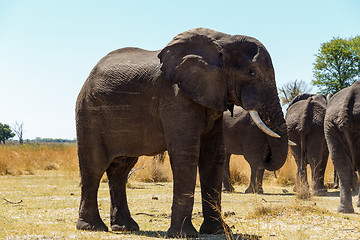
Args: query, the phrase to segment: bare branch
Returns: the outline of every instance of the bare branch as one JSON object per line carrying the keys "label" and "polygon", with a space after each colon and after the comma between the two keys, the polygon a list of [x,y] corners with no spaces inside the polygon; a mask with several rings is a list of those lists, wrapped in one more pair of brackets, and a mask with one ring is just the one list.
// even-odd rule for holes
{"label": "bare branch", "polygon": [[10,201],[5,198],[2,199],[7,203],[12,204],[20,204],[24,201],[23,200],[17,201],[19,202],[14,202]]}

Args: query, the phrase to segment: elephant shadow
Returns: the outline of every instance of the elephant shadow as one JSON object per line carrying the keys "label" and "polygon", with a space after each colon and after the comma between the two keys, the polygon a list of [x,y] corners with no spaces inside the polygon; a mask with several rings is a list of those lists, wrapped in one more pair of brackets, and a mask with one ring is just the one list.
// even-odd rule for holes
{"label": "elephant shadow", "polygon": [[332,192],[327,192],[323,195],[320,197],[340,197],[340,191],[330,191]]}
{"label": "elephant shadow", "polygon": [[[167,239],[166,231],[137,231],[133,232],[111,232],[112,234],[119,235],[129,235],[129,237],[132,235],[136,235],[151,238],[156,238]],[[221,240],[225,239],[223,240],[229,239],[229,236],[224,234],[225,235],[215,235],[199,234],[199,238],[195,238],[198,239],[202,239]],[[231,239],[258,239],[262,238],[260,236],[244,234],[232,234]]]}
{"label": "elephant shadow", "polygon": [[[326,194],[322,197],[340,197],[340,191],[338,190],[339,191],[335,191],[324,193]],[[360,194],[356,191],[352,191],[352,197],[358,196]]]}
{"label": "elephant shadow", "polygon": [[[257,195],[264,196],[292,196],[297,194],[295,193],[288,192],[286,193],[261,193],[260,195],[260,193]],[[230,194],[235,194],[246,195],[251,196],[251,194],[243,192],[233,192]]]}

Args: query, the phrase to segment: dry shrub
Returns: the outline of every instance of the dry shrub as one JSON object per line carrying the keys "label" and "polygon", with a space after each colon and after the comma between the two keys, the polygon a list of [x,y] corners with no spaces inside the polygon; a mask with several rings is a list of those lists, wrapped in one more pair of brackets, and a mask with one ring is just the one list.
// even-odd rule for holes
{"label": "dry shrub", "polygon": [[249,184],[251,172],[251,170],[250,166],[247,161],[246,161],[242,155],[231,155],[230,166],[230,172],[231,182],[237,184]]}
{"label": "dry shrub", "polygon": [[324,179],[325,187],[329,188],[333,188],[334,184],[334,166],[330,157],[331,156],[329,156],[326,168],[325,173]]}
{"label": "dry shrub", "polygon": [[265,204],[267,205],[261,204],[260,204],[256,206],[253,211],[249,213],[248,218],[258,218],[266,216],[272,216],[272,217],[281,215],[281,213],[285,210],[285,206],[271,205]]}
{"label": "dry shrub", "polygon": [[[279,171],[277,181],[277,183],[286,186],[294,185],[296,181],[297,167],[295,160],[289,149],[288,157],[284,165]],[[325,172],[324,181],[326,187],[331,188],[333,187],[334,170],[334,167],[330,157],[329,156]],[[307,170],[308,182],[311,183],[311,170],[309,165],[307,165]]]}
{"label": "dry shrub", "polygon": [[149,157],[145,156],[139,157],[138,161],[134,167],[135,171],[131,174],[130,179],[137,181],[146,182],[168,182],[172,181],[172,173],[169,158],[167,154],[166,155],[164,162],[162,162],[158,161],[155,157]]}
{"label": "dry shrub", "polygon": [[297,169],[296,163],[290,151],[289,149],[288,156],[285,163],[281,169],[279,171],[277,175],[277,179],[276,182],[281,185],[286,186],[294,185],[295,184]]}
{"label": "dry shrub", "polygon": [[310,200],[311,196],[311,194],[310,189],[308,184],[297,180],[296,189],[296,195],[297,199],[308,200]]}
{"label": "dry shrub", "polygon": [[28,144],[24,145],[0,145],[0,175],[8,174],[11,175],[34,174],[36,170],[54,170],[58,169],[70,171],[78,170],[77,150],[75,144]]}

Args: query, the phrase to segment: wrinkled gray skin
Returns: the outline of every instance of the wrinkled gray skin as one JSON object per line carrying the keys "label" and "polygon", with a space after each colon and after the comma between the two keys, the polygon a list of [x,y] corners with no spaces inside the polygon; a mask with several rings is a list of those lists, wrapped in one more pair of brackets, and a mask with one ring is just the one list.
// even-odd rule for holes
{"label": "wrinkled gray skin", "polygon": [[[232,118],[230,112],[224,112],[224,134],[225,150],[226,152],[225,157],[226,161],[225,166],[225,170],[223,180],[223,190],[233,192],[234,188],[231,183],[229,166],[231,154],[242,155],[249,164],[251,169],[251,175],[250,184],[244,193],[263,193],[262,182],[265,168],[263,162],[272,162],[272,152],[269,143],[272,139],[272,137],[268,136],[258,128],[251,118],[248,112],[240,107],[235,107],[233,116]],[[283,159],[279,161],[286,161],[287,155],[282,155]]]}
{"label": "wrinkled gray skin", "polygon": [[[126,188],[127,176],[140,155],[154,155],[167,150],[170,157],[174,183],[171,225],[168,231],[168,236],[195,237],[199,235],[191,221],[197,170],[199,168],[202,198],[202,206],[204,221],[200,228],[200,233],[215,234],[224,233],[224,225],[220,212],[222,181],[224,166],[223,114],[229,104],[240,105],[247,110],[256,110],[272,130],[279,134],[282,138],[273,138],[270,144],[280,156],[287,154],[287,137],[286,126],[279,102],[271,58],[264,46],[254,38],[237,35],[233,36],[207,29],[199,28],[180,33],[162,51],[149,51],[136,48],[126,48],[113,51],[99,61],[90,74],[77,99],[76,112],[78,151],[82,187],[77,229],[108,231],[107,227],[100,218],[97,201],[97,193],[101,177],[106,172],[108,177],[111,199],[110,220],[112,231],[131,231],[138,230],[140,226],[131,217],[126,198]],[[279,161],[267,162],[268,166],[274,170],[278,169],[284,164],[283,157],[278,157]]]}
{"label": "wrinkled gray skin", "polygon": [[[359,192],[359,180],[357,172],[355,170],[351,173],[353,174],[352,181],[352,187],[351,187],[353,194],[358,194]],[[335,167],[334,170],[334,189],[340,188],[339,187],[339,177],[337,173]],[[352,168],[355,169],[356,169],[356,167]]]}
{"label": "wrinkled gray skin", "polygon": [[312,179],[312,189],[314,195],[324,195],[327,190],[324,185],[324,178],[325,170],[329,154],[324,135],[324,123],[327,101],[324,95],[303,94],[298,96],[290,103],[285,117],[288,128],[288,132],[289,140],[293,141],[297,145],[290,147],[298,168],[297,175],[298,180],[296,184],[295,191],[297,188],[299,183],[308,188],[306,165],[309,164],[311,169]]}
{"label": "wrinkled gray skin", "polygon": [[[354,171],[359,171],[360,167],[360,82],[356,81],[353,85],[342,90],[335,94],[329,101],[326,114],[324,126],[326,139],[332,161],[340,179],[340,204],[337,209],[339,212],[352,213],[354,212],[352,201],[352,193],[351,189],[354,181],[353,179]],[[360,207],[360,195],[356,206]]]}

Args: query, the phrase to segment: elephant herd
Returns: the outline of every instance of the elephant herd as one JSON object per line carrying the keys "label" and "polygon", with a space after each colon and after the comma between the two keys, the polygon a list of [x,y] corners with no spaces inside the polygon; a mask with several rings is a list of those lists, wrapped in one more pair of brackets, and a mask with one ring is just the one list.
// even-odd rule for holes
{"label": "elephant herd", "polygon": [[[289,139],[296,144],[289,147],[297,165],[297,185],[301,184],[304,188],[309,188],[307,177],[307,165],[310,165],[312,177],[312,191],[314,195],[324,195],[327,190],[324,185],[324,176],[330,149],[330,155],[334,165],[335,187],[337,183],[335,179],[340,178],[340,204],[338,208],[338,212],[354,213],[351,199],[352,193],[359,193],[358,177],[357,172],[360,168],[360,82],[357,81],[351,86],[342,90],[333,96],[329,94],[326,98],[323,94],[302,94],[293,99],[288,107],[285,118],[287,125]],[[224,113],[224,134],[226,153],[226,163],[223,181],[223,190],[230,192],[234,190],[230,179],[229,164],[231,154],[243,155],[250,166],[251,170],[250,186],[246,189],[245,193],[263,193],[262,182],[264,171],[262,163],[267,157],[271,157],[271,151],[267,151],[267,136],[256,127],[246,111],[238,106],[234,116]],[[360,194],[357,206],[360,207]],[[293,189],[296,191],[297,186]]]}
{"label": "elephant herd", "polygon": [[[99,214],[97,196],[100,180],[105,171],[108,177],[111,201],[110,214],[111,231],[136,231],[140,228],[131,216],[126,197],[126,185],[128,175],[140,155],[152,156],[168,150],[173,177],[173,195],[171,223],[167,233],[168,237],[197,237],[199,233],[210,234],[222,234],[230,230],[223,220],[221,214],[221,195],[224,172],[231,154],[243,154],[252,166],[252,180],[247,192],[262,192],[262,174],[264,170],[275,171],[282,167],[287,157],[289,139],[298,145],[291,146],[300,168],[299,175],[303,174],[304,166],[308,162],[315,170],[313,188],[318,192],[324,192],[323,179],[321,175],[322,157],[327,151],[326,145],[320,149],[311,145],[327,139],[329,151],[340,179],[341,197],[339,211],[353,212],[351,201],[351,180],[349,173],[359,168],[360,150],[359,109],[359,82],[335,95],[328,101],[318,96],[309,96],[308,100],[300,99],[289,107],[295,111],[294,117],[309,113],[299,124],[288,130],[279,101],[271,57],[266,49],[256,38],[240,35],[230,35],[204,28],[196,28],[179,34],[172,39],[166,47],[158,51],[149,51],[137,48],[124,48],[111,52],[100,60],[90,73],[79,94],[76,104],[76,125],[79,163],[81,179],[81,197],[77,230],[109,231]],[[197,169],[200,177],[203,216],[204,220],[198,232],[191,222]],[[325,132],[318,127],[324,117],[317,113],[318,109],[326,109]]]}

